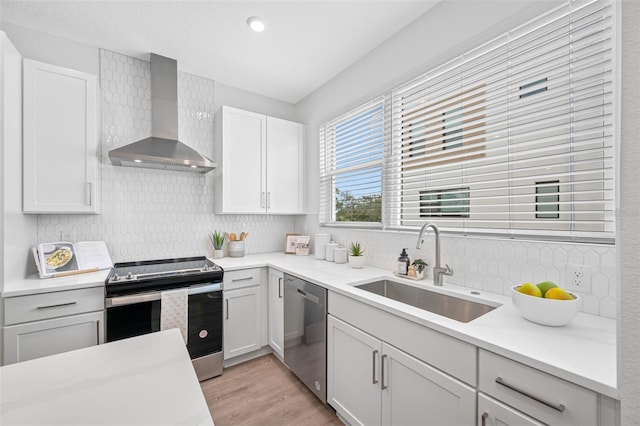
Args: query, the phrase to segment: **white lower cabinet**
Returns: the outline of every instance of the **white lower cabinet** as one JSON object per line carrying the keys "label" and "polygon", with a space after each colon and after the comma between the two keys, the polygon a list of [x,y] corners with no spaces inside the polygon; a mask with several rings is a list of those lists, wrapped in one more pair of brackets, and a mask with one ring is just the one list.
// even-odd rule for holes
{"label": "white lower cabinet", "polygon": [[280,359],[284,359],[284,276],[282,272],[274,269],[269,269],[268,305],[269,313],[269,345]]}
{"label": "white lower cabinet", "polygon": [[224,272],[224,320],[223,335],[224,356],[225,360],[260,349],[262,345],[262,329],[261,325],[262,305],[262,294],[260,282],[260,268]]}
{"label": "white lower cabinet", "polygon": [[104,342],[104,287],[92,287],[80,289],[3,298],[4,307],[3,352],[5,365],[96,345]]}
{"label": "white lower cabinet", "polygon": [[[481,349],[479,353],[479,379],[478,386],[481,393],[490,397],[492,402],[500,402],[502,408],[510,407],[512,417],[507,417],[507,410],[495,411],[505,418],[518,419],[517,414],[521,415],[523,419],[528,419],[530,423],[519,420],[515,423],[504,420],[496,424],[544,424],[563,426],[580,426],[606,424],[599,420],[600,402],[597,393],[544,372],[488,351]],[[479,422],[484,416],[486,425],[495,425],[495,413],[492,420],[487,420],[493,413],[487,410],[487,417],[479,403]],[[483,402],[487,405],[487,397]],[[499,406],[494,403],[494,409]]]}
{"label": "white lower cabinet", "polygon": [[328,401],[344,419],[352,425],[465,425],[475,423],[475,389],[408,354],[334,317],[329,314],[327,337],[328,364],[327,368],[328,388]]}
{"label": "white lower cabinet", "polygon": [[478,393],[478,426],[544,426],[544,424],[539,422],[532,418],[524,414],[481,393]]}
{"label": "white lower cabinet", "polygon": [[15,363],[97,345],[104,341],[103,331],[104,315],[103,311],[83,314],[4,327],[4,360],[5,364]]}

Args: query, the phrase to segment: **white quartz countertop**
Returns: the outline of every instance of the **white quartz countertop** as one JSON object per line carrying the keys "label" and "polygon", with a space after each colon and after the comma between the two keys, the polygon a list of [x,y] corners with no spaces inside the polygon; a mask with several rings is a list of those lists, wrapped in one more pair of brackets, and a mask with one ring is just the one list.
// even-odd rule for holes
{"label": "white quartz countertop", "polygon": [[21,280],[17,280],[5,281],[2,293],[2,297],[6,298],[26,295],[69,290],[92,287],[103,286],[106,278],[111,270],[101,270],[101,271],[71,275],[63,277],[41,279],[38,275],[33,275]]}
{"label": "white quartz countertop", "polygon": [[[616,321],[607,318],[581,313],[568,325],[563,327],[549,327],[532,323],[521,317],[512,303],[510,297],[486,292],[471,296],[473,289],[446,284],[442,287],[435,287],[430,280],[415,281],[396,277],[389,271],[367,266],[362,269],[353,269],[349,265],[317,260],[312,256],[298,256],[279,253],[266,253],[234,258],[228,257],[212,260],[227,271],[256,267],[271,267],[296,276],[352,298],[501,355],[616,399],[619,397],[616,382],[617,375],[616,358]],[[468,323],[460,322],[355,288],[354,285],[374,280],[380,278],[392,279],[431,290],[459,296],[470,299],[478,299],[502,306]]]}
{"label": "white quartz countertop", "polygon": [[214,425],[180,332],[176,328],[167,331],[159,332],[51,356],[0,367],[0,425]]}

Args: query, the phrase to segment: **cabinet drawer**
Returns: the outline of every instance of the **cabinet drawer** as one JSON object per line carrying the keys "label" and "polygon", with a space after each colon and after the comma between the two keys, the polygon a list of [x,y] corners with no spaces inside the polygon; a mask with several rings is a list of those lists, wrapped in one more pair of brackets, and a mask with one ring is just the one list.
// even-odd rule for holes
{"label": "cabinet drawer", "polygon": [[104,287],[93,287],[83,289],[45,293],[23,296],[13,297],[4,299],[5,317],[5,325],[15,324],[95,311],[100,311],[104,309]]}
{"label": "cabinet drawer", "polygon": [[225,271],[224,276],[224,290],[230,290],[259,285],[261,282],[261,268],[251,268],[247,269],[230,271]]}
{"label": "cabinet drawer", "polygon": [[560,425],[573,425],[580,426],[598,424],[598,398],[596,393],[541,371],[484,350],[480,350],[479,357],[479,390],[547,424]]}

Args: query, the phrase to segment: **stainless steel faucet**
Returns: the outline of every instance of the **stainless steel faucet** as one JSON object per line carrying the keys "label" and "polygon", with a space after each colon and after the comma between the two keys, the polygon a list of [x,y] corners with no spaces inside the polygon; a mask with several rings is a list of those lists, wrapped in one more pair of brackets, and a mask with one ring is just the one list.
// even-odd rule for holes
{"label": "stainless steel faucet", "polygon": [[439,230],[435,224],[431,223],[426,223],[421,227],[418,239],[416,249],[421,249],[424,241],[424,234],[428,228],[434,229],[435,237],[435,265],[433,268],[433,277],[434,285],[439,286],[443,286],[442,277],[444,275],[450,276],[453,275],[453,270],[449,266],[445,264],[445,268],[441,267],[440,252],[440,245]]}

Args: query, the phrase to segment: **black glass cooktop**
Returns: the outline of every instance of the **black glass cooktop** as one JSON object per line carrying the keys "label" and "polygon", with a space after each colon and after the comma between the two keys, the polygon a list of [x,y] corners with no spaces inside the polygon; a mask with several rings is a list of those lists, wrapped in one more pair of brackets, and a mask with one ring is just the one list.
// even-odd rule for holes
{"label": "black glass cooktop", "polygon": [[105,282],[107,294],[114,294],[133,293],[154,290],[158,290],[202,283],[221,282],[223,278],[223,269],[203,256],[196,257],[116,263],[110,272]]}

